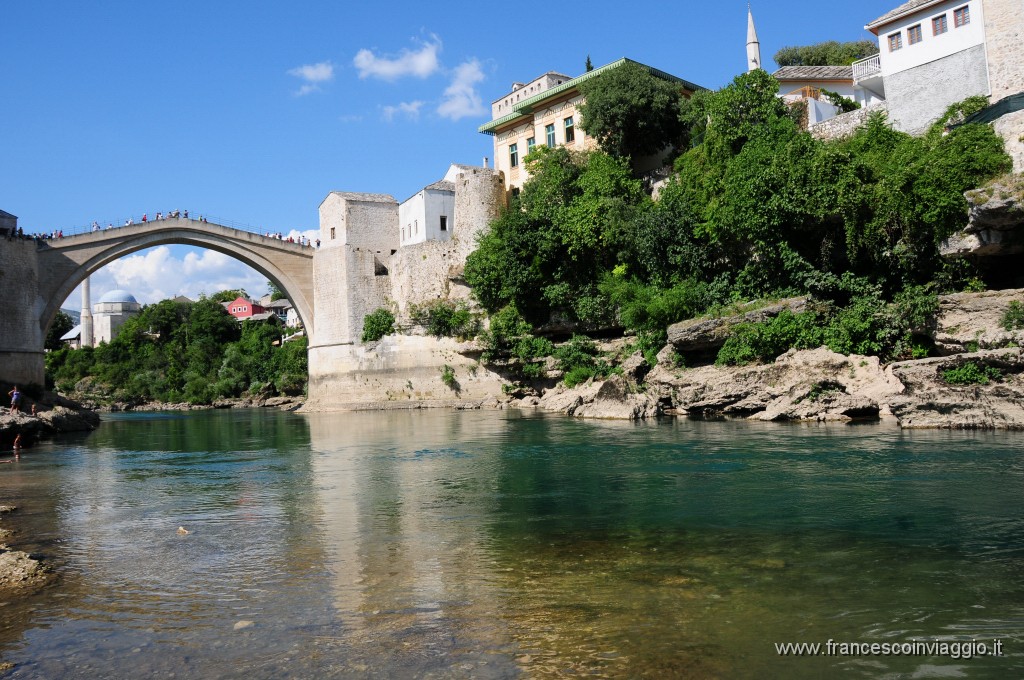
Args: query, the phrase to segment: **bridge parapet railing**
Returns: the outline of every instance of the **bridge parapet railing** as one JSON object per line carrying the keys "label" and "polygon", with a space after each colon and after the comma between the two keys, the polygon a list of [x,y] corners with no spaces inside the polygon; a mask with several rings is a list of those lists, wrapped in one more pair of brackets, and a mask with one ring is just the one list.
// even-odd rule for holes
{"label": "bridge parapet railing", "polygon": [[143,224],[149,224],[170,219],[186,219],[198,223],[203,222],[239,230],[285,241],[291,236],[297,243],[308,232],[318,230],[292,228],[287,230],[271,229],[206,214],[189,212],[186,218],[183,211],[173,217],[169,214],[161,214],[159,221],[154,214],[132,215],[106,221],[95,221],[91,224],[71,226],[67,228],[43,229],[22,229],[25,238],[32,238],[40,240],[50,240]]}

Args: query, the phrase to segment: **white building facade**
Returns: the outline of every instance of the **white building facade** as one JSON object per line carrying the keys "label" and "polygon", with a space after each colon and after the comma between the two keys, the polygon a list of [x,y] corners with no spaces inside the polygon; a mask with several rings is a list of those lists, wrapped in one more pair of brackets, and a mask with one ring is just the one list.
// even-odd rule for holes
{"label": "white building facade", "polygon": [[402,247],[428,241],[446,241],[451,239],[454,223],[455,201],[455,179],[464,167],[453,164],[442,180],[429,185],[399,205],[399,242]]}
{"label": "white building facade", "polygon": [[896,129],[912,133],[921,133],[952,104],[971,96],[991,94],[986,51],[985,4],[982,0],[911,0],[864,26],[878,37],[880,53],[877,57],[854,64],[855,83],[879,92],[886,100],[890,120]]}

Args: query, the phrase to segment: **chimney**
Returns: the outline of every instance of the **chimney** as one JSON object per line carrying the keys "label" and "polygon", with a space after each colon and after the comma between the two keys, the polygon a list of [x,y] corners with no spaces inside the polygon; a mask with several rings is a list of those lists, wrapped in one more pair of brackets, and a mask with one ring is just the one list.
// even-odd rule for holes
{"label": "chimney", "polygon": [[488,157],[484,157],[483,160],[483,168],[488,168],[489,159]]}

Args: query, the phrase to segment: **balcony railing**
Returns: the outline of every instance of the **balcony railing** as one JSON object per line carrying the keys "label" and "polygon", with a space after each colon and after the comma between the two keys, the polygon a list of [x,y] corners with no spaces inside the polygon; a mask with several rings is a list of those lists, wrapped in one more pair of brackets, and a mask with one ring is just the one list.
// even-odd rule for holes
{"label": "balcony railing", "polygon": [[880,74],[881,70],[880,59],[880,55],[877,54],[857,61],[852,64],[854,82],[857,83],[863,80]]}

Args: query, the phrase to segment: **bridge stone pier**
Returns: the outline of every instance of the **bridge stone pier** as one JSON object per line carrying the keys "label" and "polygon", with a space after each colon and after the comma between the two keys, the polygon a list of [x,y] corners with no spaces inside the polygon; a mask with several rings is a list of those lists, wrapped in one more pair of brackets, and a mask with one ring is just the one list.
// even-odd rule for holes
{"label": "bridge stone pier", "polygon": [[39,242],[14,239],[0,244],[0,281],[8,300],[8,313],[0,317],[0,381],[44,384],[43,346],[46,332],[64,301],[84,279],[110,262],[139,250],[165,244],[189,245],[219,251],[250,266],[275,283],[289,298],[310,335],[315,332],[313,297],[313,248],[212,223],[189,219],[166,219]]}

